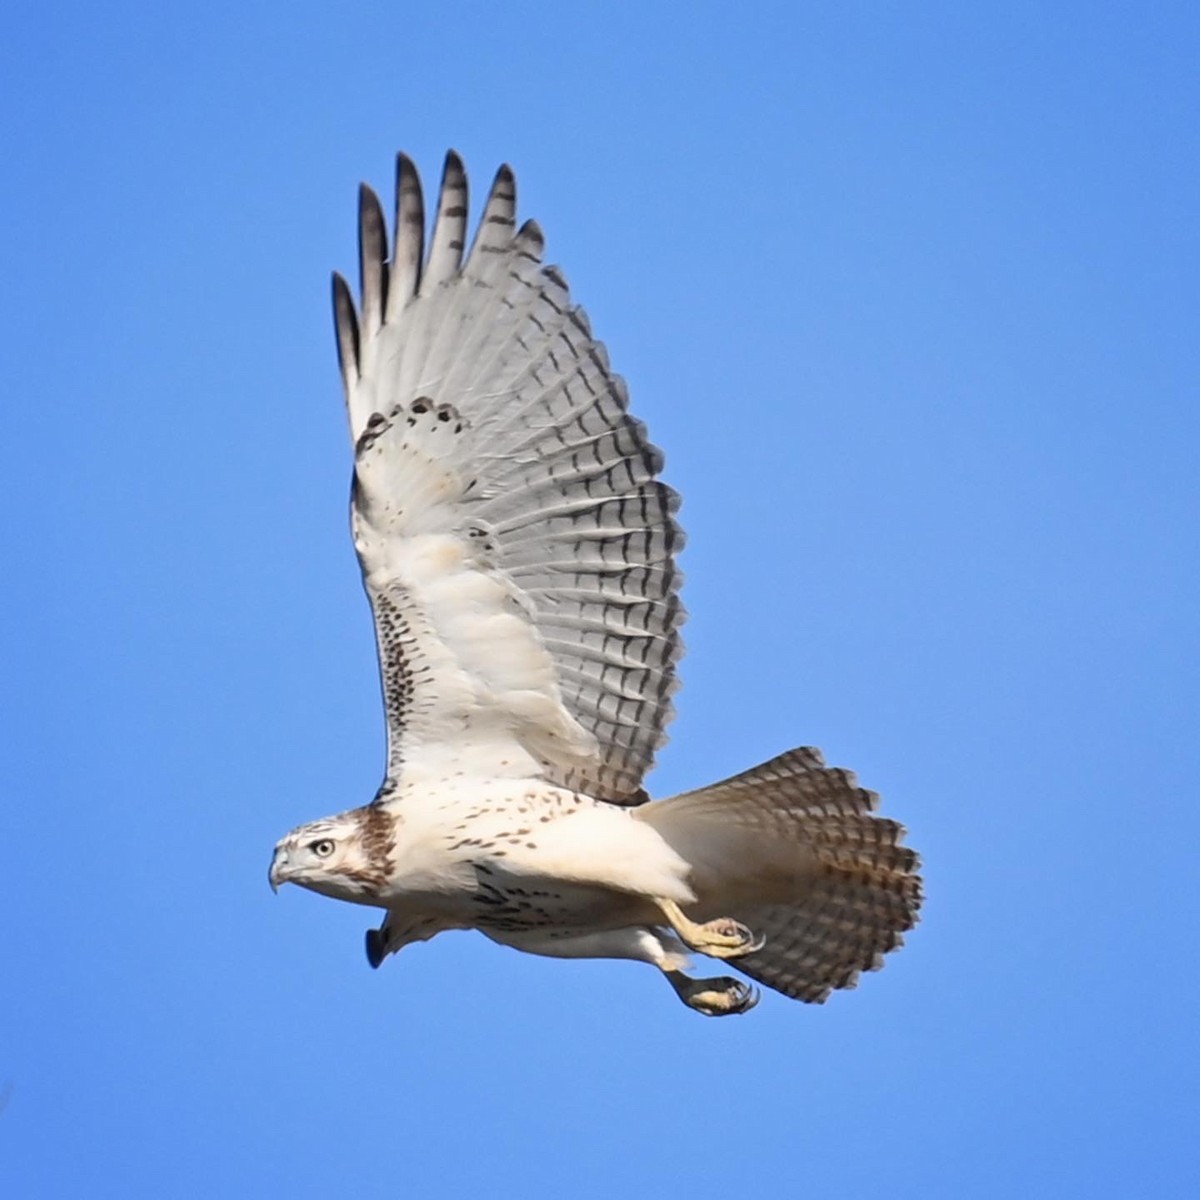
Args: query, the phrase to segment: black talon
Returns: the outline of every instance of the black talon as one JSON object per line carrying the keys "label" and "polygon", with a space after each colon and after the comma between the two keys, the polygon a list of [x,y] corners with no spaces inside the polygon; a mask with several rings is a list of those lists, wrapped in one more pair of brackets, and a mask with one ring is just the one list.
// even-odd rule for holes
{"label": "black talon", "polygon": [[368,929],[365,936],[365,945],[367,960],[373,969],[378,968],[386,956],[386,942],[381,930],[377,929]]}

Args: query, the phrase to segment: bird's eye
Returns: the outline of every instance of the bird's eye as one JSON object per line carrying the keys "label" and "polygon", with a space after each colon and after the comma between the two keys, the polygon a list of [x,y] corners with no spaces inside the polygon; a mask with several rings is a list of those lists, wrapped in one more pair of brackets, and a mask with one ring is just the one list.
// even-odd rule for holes
{"label": "bird's eye", "polygon": [[319,858],[327,858],[334,852],[334,843],[332,839],[325,838],[315,841],[310,844],[310,848]]}

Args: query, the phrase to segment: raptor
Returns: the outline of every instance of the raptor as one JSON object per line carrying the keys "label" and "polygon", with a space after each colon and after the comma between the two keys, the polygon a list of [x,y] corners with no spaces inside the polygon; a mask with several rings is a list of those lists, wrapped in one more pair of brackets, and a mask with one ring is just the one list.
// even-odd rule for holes
{"label": "raptor", "polygon": [[386,777],[370,804],[295,828],[276,845],[269,878],[383,911],[365,941],[372,967],[409,944],[451,929],[473,929],[517,950],[556,957],[633,959],[656,967],[686,1006],[711,1017],[746,1012],[760,995],[743,977],[689,975],[690,955],[705,955],[789,997],[817,1003],[879,965],[916,921],[922,893],[917,859],[896,821],[876,815],[877,796],[805,747],[714,785],[651,803],[642,785],[671,720],[684,612],[679,597],[677,495],[659,479],[664,459],[630,411],[627,392],[558,269],[543,263],[543,234],[532,220],[517,226],[515,179],[507,165],[497,172],[467,252],[467,178],[453,152],[446,159],[429,243],[422,185],[412,161],[399,155],[391,236],[378,197],[364,185],[359,202],[360,290],[333,276],[335,329],[353,446],[352,530],[375,623],[388,737]]}

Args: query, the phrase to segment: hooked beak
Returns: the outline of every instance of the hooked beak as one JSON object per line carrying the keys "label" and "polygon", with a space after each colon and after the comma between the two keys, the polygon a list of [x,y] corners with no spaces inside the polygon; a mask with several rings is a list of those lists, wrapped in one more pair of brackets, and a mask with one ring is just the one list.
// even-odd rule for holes
{"label": "hooked beak", "polygon": [[269,871],[269,882],[273,892],[277,893],[280,885],[291,879],[288,872],[289,860],[287,850],[281,847],[277,847]]}

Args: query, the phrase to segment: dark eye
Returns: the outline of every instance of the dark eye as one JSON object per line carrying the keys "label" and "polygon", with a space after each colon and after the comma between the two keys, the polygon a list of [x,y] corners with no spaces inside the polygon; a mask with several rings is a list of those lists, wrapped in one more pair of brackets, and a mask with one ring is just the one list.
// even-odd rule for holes
{"label": "dark eye", "polygon": [[325,838],[315,841],[310,844],[310,848],[319,858],[327,858],[334,852],[334,843],[332,839]]}

